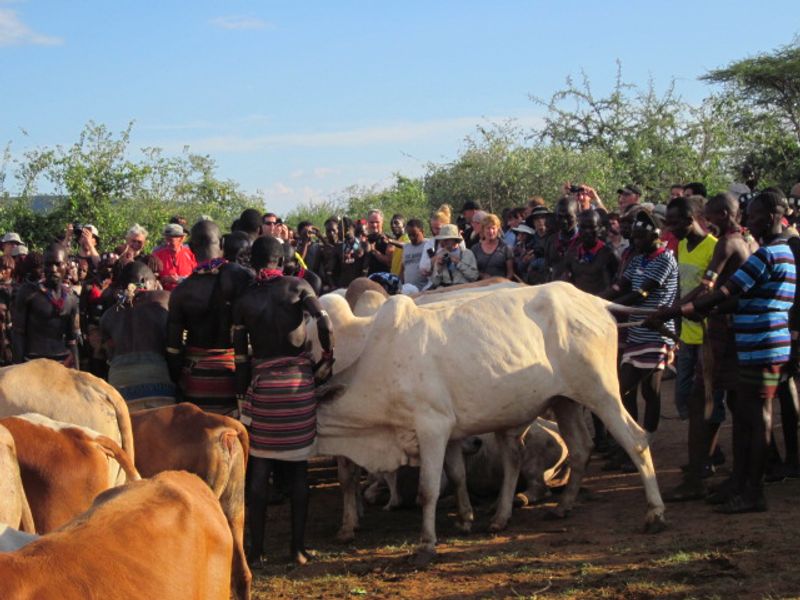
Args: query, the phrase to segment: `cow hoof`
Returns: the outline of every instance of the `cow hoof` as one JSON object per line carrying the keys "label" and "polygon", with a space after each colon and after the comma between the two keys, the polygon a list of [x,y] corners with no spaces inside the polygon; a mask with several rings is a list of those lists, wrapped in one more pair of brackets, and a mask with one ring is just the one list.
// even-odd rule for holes
{"label": "cow hoof", "polygon": [[488,530],[491,533],[496,533],[504,530],[507,526],[507,522],[498,521],[494,521],[490,523]]}
{"label": "cow hoof", "polygon": [[663,513],[657,514],[649,515],[645,525],[645,533],[654,534],[659,533],[665,530],[667,526]]}
{"label": "cow hoof", "polygon": [[555,509],[549,510],[545,513],[545,519],[550,520],[561,520],[565,519],[568,515],[569,511],[563,508],[557,507]]}
{"label": "cow hoof", "polygon": [[353,530],[340,529],[336,536],[337,541],[341,543],[347,543],[352,542],[355,538],[355,534]]}
{"label": "cow hoof", "polygon": [[459,532],[467,534],[471,532],[472,522],[458,519],[455,523],[456,528]]}
{"label": "cow hoof", "polygon": [[429,566],[436,556],[435,550],[426,549],[422,549],[410,556],[409,561],[412,567],[419,569],[425,568]]}
{"label": "cow hoof", "polygon": [[399,506],[400,505],[390,502],[386,504],[382,507],[383,512],[384,511],[392,511],[398,508]]}

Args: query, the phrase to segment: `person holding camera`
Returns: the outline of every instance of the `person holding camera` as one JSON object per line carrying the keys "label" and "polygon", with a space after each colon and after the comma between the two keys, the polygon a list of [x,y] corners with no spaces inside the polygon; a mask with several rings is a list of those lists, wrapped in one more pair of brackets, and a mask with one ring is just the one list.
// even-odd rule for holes
{"label": "person holding camera", "polygon": [[368,275],[380,272],[386,272],[390,271],[392,263],[392,255],[394,251],[394,247],[383,232],[383,213],[378,209],[371,209],[367,215],[366,231],[367,241],[365,250],[368,258]]}
{"label": "person holding camera", "polygon": [[74,223],[67,226],[65,241],[65,245],[69,244],[72,240],[73,236],[78,236],[75,242],[78,246],[77,258],[81,258],[85,259],[89,262],[91,270],[94,271],[99,265],[101,257],[97,248],[99,241],[99,233],[96,227],[90,224],[82,225],[78,223]]}
{"label": "person holding camera", "polygon": [[440,244],[432,258],[433,272],[431,278],[431,288],[468,283],[476,281],[479,275],[477,264],[474,254],[468,249],[458,247],[462,240],[457,227],[451,224],[441,226],[440,232],[434,239]]}
{"label": "person holding camera", "polygon": [[596,190],[592,187],[586,184],[574,185],[567,181],[563,187],[565,194],[572,195],[578,203],[580,213],[592,209],[597,209],[606,210],[604,205]]}

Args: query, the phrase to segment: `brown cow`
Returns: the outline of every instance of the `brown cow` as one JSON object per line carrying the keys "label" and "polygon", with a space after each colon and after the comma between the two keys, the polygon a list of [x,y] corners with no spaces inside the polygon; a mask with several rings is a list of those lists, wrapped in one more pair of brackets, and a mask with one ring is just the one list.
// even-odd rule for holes
{"label": "brown cow", "polygon": [[[90,374],[67,368],[60,363],[47,359],[38,359],[22,364],[0,368],[0,418],[31,412],[35,412],[59,421],[87,427],[114,440],[134,459],[133,439],[128,408],[118,391],[105,381]],[[110,463],[117,483],[124,483],[125,474],[116,464]]]}
{"label": "brown cow", "polygon": [[0,555],[0,584],[3,600],[26,600],[40,598],[57,598],[61,600],[84,600],[88,598],[182,600],[188,599],[229,600],[232,538],[219,504],[204,482],[192,474],[184,472],[161,473],[153,479],[138,481],[106,491],[97,498],[90,509],[56,532],[46,535],[15,552]]}
{"label": "brown cow", "polygon": [[136,449],[136,466],[143,477],[149,477],[166,470],[184,470],[197,474],[208,484],[219,500],[233,535],[234,547],[232,570],[232,587],[236,600],[249,599],[252,577],[244,551],[244,494],[246,461],[249,450],[249,440],[246,428],[238,421],[226,416],[205,412],[190,402],[135,412],[131,416]]}
{"label": "brown cow", "polygon": [[10,432],[0,424],[0,524],[4,524],[16,529],[21,529],[28,533],[35,533],[34,520],[24,489],[18,464],[16,445]]}
{"label": "brown cow", "polygon": [[43,534],[53,531],[90,507],[96,496],[115,485],[114,479],[109,476],[109,458],[113,458],[124,471],[129,481],[141,479],[130,458],[113,440],[88,428],[59,422],[34,412],[22,415],[0,419],[0,423],[8,429],[14,438],[23,485],[32,511],[37,532]]}

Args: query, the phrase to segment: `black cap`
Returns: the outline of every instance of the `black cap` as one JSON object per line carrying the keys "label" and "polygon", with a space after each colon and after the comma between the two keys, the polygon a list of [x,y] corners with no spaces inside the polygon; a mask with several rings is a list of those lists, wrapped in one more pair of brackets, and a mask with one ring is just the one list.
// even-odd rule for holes
{"label": "black cap", "polygon": [[462,213],[468,210],[482,210],[481,204],[477,201],[470,200],[465,202],[462,208],[461,213]]}
{"label": "black cap", "polygon": [[618,194],[633,194],[641,197],[641,192],[640,188],[633,184],[630,184],[616,190]]}

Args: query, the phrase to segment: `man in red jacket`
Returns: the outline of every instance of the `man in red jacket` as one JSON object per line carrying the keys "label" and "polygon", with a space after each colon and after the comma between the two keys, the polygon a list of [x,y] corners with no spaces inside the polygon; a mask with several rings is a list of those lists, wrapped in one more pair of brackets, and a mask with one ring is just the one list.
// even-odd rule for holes
{"label": "man in red jacket", "polygon": [[194,254],[189,247],[183,246],[186,235],[182,225],[171,223],[166,226],[163,232],[164,240],[164,246],[156,250],[152,255],[161,263],[159,273],[159,281],[165,290],[171,291],[185,278],[189,276],[197,265]]}

